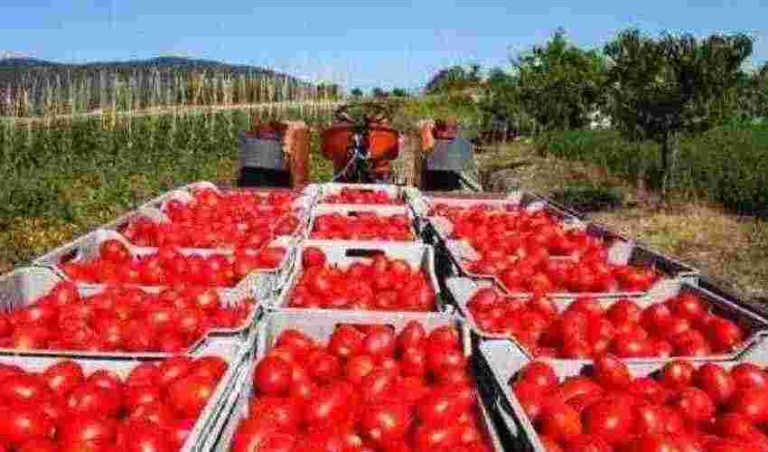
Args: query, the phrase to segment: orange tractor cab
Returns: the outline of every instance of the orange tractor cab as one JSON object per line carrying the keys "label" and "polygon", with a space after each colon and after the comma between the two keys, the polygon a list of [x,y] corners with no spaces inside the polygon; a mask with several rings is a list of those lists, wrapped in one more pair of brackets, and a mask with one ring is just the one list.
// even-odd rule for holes
{"label": "orange tractor cab", "polygon": [[353,119],[348,113],[345,105],[335,111],[337,121],[324,131],[322,135],[322,154],[333,163],[333,182],[374,183],[387,183],[392,181],[392,169],[391,162],[398,157],[400,149],[400,134],[394,129],[388,125],[388,121],[382,110],[376,109],[360,119]]}

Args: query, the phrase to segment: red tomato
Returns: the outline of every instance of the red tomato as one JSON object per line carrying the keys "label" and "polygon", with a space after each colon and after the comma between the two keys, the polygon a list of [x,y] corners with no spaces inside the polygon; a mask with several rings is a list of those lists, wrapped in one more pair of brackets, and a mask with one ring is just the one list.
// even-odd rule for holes
{"label": "red tomato", "polygon": [[311,247],[305,247],[302,252],[302,264],[304,268],[313,267],[321,267],[325,265],[326,259],[325,253],[319,248],[309,246]]}
{"label": "red tomato", "polygon": [[161,392],[159,387],[155,386],[129,386],[124,393],[124,398],[123,402],[128,412],[131,412],[141,405],[161,401]]}
{"label": "red tomato", "polygon": [[269,395],[281,395],[287,393],[292,377],[292,366],[282,359],[275,357],[268,356],[259,361],[253,373],[253,384],[262,394]]}
{"label": "red tomato", "polygon": [[22,404],[26,403],[33,404],[48,398],[53,394],[44,380],[37,376],[26,374],[20,374],[7,377],[0,383],[0,399],[6,404]]}
{"label": "red tomato", "polygon": [[633,427],[633,415],[631,407],[619,399],[606,398],[589,406],[585,411],[583,416],[585,432],[591,434],[601,437],[607,442],[611,444],[619,443],[626,440]]}
{"label": "red tomato", "polygon": [[317,382],[321,384],[329,383],[338,379],[341,374],[341,365],[338,357],[323,350],[318,349],[309,353],[306,359],[306,365],[309,371],[310,376]]}
{"label": "red tomato", "polygon": [[743,415],[755,422],[762,422],[768,419],[768,393],[764,391],[759,391],[744,389],[737,389],[728,402],[727,407],[728,411]]}
{"label": "red tomato", "polygon": [[415,321],[410,321],[401,331],[398,335],[397,340],[397,347],[402,350],[412,347],[418,347],[422,345],[426,337],[426,332],[420,323]]}
{"label": "red tomato", "polygon": [[121,402],[120,398],[120,394],[91,384],[87,384],[79,387],[70,393],[67,399],[67,408],[70,413],[86,416],[104,416],[109,417],[116,416],[120,409]]}
{"label": "red tomato", "polygon": [[35,439],[48,439],[52,438],[55,430],[53,422],[46,414],[32,406],[20,404],[12,407],[4,407],[0,409],[0,438],[12,445],[20,445],[28,441]]}
{"label": "red tomato", "polygon": [[736,384],[727,371],[717,364],[711,363],[706,363],[697,370],[694,379],[694,384],[706,392],[713,401],[717,404],[725,403],[730,397],[735,390]]}
{"label": "red tomato", "polygon": [[442,423],[449,423],[451,419],[455,419],[461,412],[467,408],[466,402],[460,399],[458,391],[452,388],[439,388],[433,390],[422,399],[417,406],[416,411],[418,419],[424,424],[433,425],[438,425]]}
{"label": "red tomato", "polygon": [[459,426],[447,425],[422,425],[416,428],[415,441],[416,450],[420,451],[443,450],[452,450],[460,443],[460,431]]}
{"label": "red tomato", "polygon": [[176,379],[167,387],[167,398],[170,404],[182,418],[196,418],[200,413],[215,390],[216,382],[203,376],[194,376],[190,375]]}
{"label": "red tomato", "polygon": [[533,361],[520,370],[518,377],[519,381],[528,382],[543,389],[546,389],[556,384],[558,380],[552,368],[547,364],[537,361]]}
{"label": "red tomato", "polygon": [[360,331],[353,327],[348,325],[340,325],[334,332],[331,337],[328,346],[329,351],[341,358],[347,358],[358,353],[361,350],[365,336]]}
{"label": "red tomato", "polygon": [[411,416],[409,411],[406,406],[400,403],[393,402],[368,407],[364,410],[360,422],[363,435],[376,446],[383,447],[401,440],[405,437],[411,422]]}
{"label": "red tomato", "polygon": [[668,388],[675,390],[679,390],[691,384],[695,373],[695,368],[690,362],[684,361],[673,361],[662,368],[659,380],[662,384]]}
{"label": "red tomato", "polygon": [[605,388],[616,389],[622,389],[628,387],[632,381],[632,377],[627,366],[621,360],[609,355],[605,355],[594,359],[594,379]]}
{"label": "red tomato", "polygon": [[582,433],[582,423],[578,412],[568,405],[564,403],[556,401],[551,401],[543,407],[539,417],[539,430],[542,434],[550,437],[557,441],[561,441],[566,442],[576,437]]}
{"label": "red tomato", "polygon": [[276,342],[275,347],[279,347],[284,346],[295,351],[299,355],[305,354],[316,347],[315,341],[303,333],[296,330],[287,329],[283,331]]}
{"label": "red tomato", "polygon": [[611,452],[613,449],[605,439],[596,435],[585,434],[583,435],[578,435],[567,443],[567,450],[570,452]]}
{"label": "red tomato", "polygon": [[370,356],[377,360],[379,360],[393,355],[395,347],[395,337],[393,332],[389,329],[381,329],[383,330],[373,331],[366,335],[363,341],[361,352]]}
{"label": "red tomato", "polygon": [[162,387],[164,387],[171,383],[175,380],[184,376],[189,372],[193,361],[191,358],[184,356],[175,356],[162,361],[158,366],[159,372],[157,383]]}
{"label": "red tomato", "polygon": [[84,416],[77,416],[73,418],[65,420],[57,433],[57,439],[62,442],[67,443],[92,443],[109,444],[115,439],[117,428],[116,421],[106,418],[95,418],[89,415]]}
{"label": "red tomato", "polygon": [[708,420],[715,414],[715,405],[706,392],[694,387],[689,387],[684,389],[677,395],[677,399],[675,403],[683,414],[686,419],[696,422]]}
{"label": "red tomato", "polygon": [[746,362],[744,363],[740,363],[730,369],[730,375],[734,382],[737,389],[748,389],[761,390],[764,388],[768,387],[768,374],[759,367],[751,363]]}

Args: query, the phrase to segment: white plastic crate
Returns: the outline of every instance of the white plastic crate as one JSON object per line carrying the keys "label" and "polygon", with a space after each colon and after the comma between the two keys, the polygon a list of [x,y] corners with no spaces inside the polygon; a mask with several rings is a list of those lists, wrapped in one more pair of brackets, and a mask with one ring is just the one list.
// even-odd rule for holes
{"label": "white plastic crate", "polygon": [[434,252],[432,246],[419,243],[411,243],[364,241],[310,240],[305,240],[297,248],[294,268],[280,294],[270,303],[270,307],[277,307],[287,310],[302,312],[319,311],[348,312],[344,310],[336,310],[293,308],[288,307],[292,290],[299,280],[304,270],[302,260],[304,250],[309,247],[319,248],[325,254],[327,263],[345,268],[355,262],[366,261],[379,254],[392,258],[402,259],[409,263],[414,268],[418,267],[425,273],[430,284],[435,293],[437,309],[441,311],[445,309],[440,292],[440,288],[435,271]]}
{"label": "white plastic crate", "polygon": [[[230,412],[235,400],[232,396],[237,383],[241,381],[243,373],[247,370],[247,359],[249,355],[249,351],[238,344],[228,340],[221,340],[210,342],[190,355],[195,358],[206,356],[219,356],[228,363],[228,369],[221,378],[214,391],[194,425],[192,430],[181,449],[184,452],[196,452],[204,450],[204,441],[219,433],[215,429],[222,414]],[[22,356],[0,353],[0,363],[8,365],[16,365],[27,371],[38,372],[64,359],[74,360],[81,365],[86,373],[91,373],[97,370],[107,370],[113,372],[122,378],[126,378],[132,369],[143,362],[159,360],[155,358],[110,359],[93,357],[83,355],[79,356],[56,357],[52,356]]]}
{"label": "white plastic crate", "polygon": [[[533,425],[509,385],[510,380],[532,360],[511,341],[493,340],[480,344],[478,358],[483,364],[483,372],[489,373],[499,399],[495,403],[500,416],[504,421],[504,429],[508,435],[518,438],[516,443],[521,451],[546,452]],[[768,366],[768,342],[762,342],[759,346],[753,347],[731,360],[718,361],[715,363],[727,369],[743,362],[750,362],[762,367]],[[559,379],[580,374],[584,367],[591,364],[591,361],[570,361],[537,359],[551,365]],[[668,362],[648,360],[643,362],[627,362],[630,372],[635,377],[650,375],[663,367]],[[697,368],[709,361],[690,361]]]}
{"label": "white plastic crate", "polygon": [[[419,321],[427,332],[439,327],[453,324],[461,329],[464,352],[469,357],[471,353],[471,344],[466,330],[458,320],[449,315],[437,313],[399,313],[346,311],[342,312],[316,312],[310,313],[280,310],[266,314],[259,326],[255,356],[249,374],[260,359],[264,357],[282,332],[287,329],[295,329],[323,343],[327,341],[338,324],[379,324],[392,326],[397,334],[411,321]],[[253,393],[252,379],[246,378],[240,388],[237,403],[219,438],[213,438],[205,444],[205,450],[228,451],[234,435],[240,422],[247,417],[249,401]],[[491,419],[485,400],[478,399],[482,424],[491,442],[494,451],[501,452],[505,450],[497,433],[497,427]]]}
{"label": "white plastic crate", "polygon": [[359,205],[337,204],[318,204],[312,211],[308,221],[304,238],[311,239],[315,224],[317,218],[324,215],[338,214],[346,216],[353,217],[361,213],[372,213],[384,217],[396,215],[405,215],[408,219],[410,231],[414,240],[399,242],[414,242],[420,240],[418,222],[416,217],[408,206],[404,205]]}
{"label": "white plastic crate", "polygon": [[[34,304],[42,297],[46,295],[59,283],[65,279],[51,269],[44,267],[23,267],[0,277],[0,312],[11,312]],[[257,282],[256,278],[246,277],[242,284],[233,289],[223,288],[216,289],[222,304],[228,307],[240,305],[249,299],[253,299],[253,307],[247,318],[236,328],[218,328],[209,330],[195,342],[189,346],[185,353],[193,353],[206,347],[212,340],[225,339],[242,343],[255,326],[257,318],[261,315],[263,307],[262,302],[271,294],[265,294],[261,299],[253,298],[253,294],[258,291],[252,286]],[[23,350],[7,348],[0,348],[0,353],[9,353],[23,355],[48,356],[84,356],[96,358],[118,357],[131,358],[163,358],[175,355],[172,353],[148,351],[144,352],[102,351],[80,351],[53,349],[43,349]],[[85,298],[96,295],[106,290],[107,285],[77,285],[78,293]],[[165,287],[156,286],[137,286],[137,288],[147,293],[160,293]]]}
{"label": "white plastic crate", "polygon": [[[67,278],[60,266],[63,261],[74,262],[88,261],[98,256],[100,244],[107,240],[118,240],[126,246],[133,257],[147,256],[156,253],[159,248],[141,247],[132,245],[126,238],[116,231],[108,230],[96,230],[54,250],[32,262],[32,265],[50,268],[58,272],[62,277]],[[257,299],[264,299],[281,288],[290,273],[295,255],[297,239],[290,236],[281,236],[271,241],[267,246],[282,247],[286,252],[282,262],[273,269],[256,270],[235,285],[232,289],[238,291],[249,291]],[[196,255],[207,257],[214,255],[233,256],[233,251],[224,249],[180,248],[180,253],[187,256]]]}
{"label": "white plastic crate", "polygon": [[[710,307],[713,312],[734,322],[747,331],[748,335],[740,345],[732,353],[700,357],[685,357],[657,358],[651,357],[626,359],[627,362],[643,362],[648,361],[661,362],[679,359],[714,360],[733,359],[743,353],[768,342],[768,320],[733,301],[719,296],[690,283],[677,281],[663,286],[657,286],[656,291],[631,299],[642,308],[655,304],[662,303],[683,293],[691,293],[703,299]],[[513,336],[483,331],[478,327],[467,305],[479,289],[493,287],[492,282],[460,278],[447,278],[446,289],[459,311],[475,334],[484,339],[501,339],[513,341],[528,357],[535,358],[531,352],[523,347]],[[606,309],[619,300],[627,297],[619,296],[596,297],[596,301]],[[555,303],[560,312],[564,312],[577,297],[557,299]],[[577,361],[588,362],[588,360],[571,360],[563,359],[563,361]]]}

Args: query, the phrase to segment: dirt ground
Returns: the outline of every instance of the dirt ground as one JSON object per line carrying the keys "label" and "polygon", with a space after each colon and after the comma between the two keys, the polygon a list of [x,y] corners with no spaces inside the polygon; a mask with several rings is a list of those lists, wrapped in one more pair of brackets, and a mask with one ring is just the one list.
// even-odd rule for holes
{"label": "dirt ground", "polygon": [[604,170],[581,163],[540,156],[533,151],[531,146],[523,142],[508,145],[492,147],[477,155],[485,188],[491,191],[528,190],[549,196],[566,186],[574,184],[604,187],[621,194],[622,202],[620,207],[598,212],[585,212],[585,218],[601,224],[699,268],[705,276],[718,286],[743,298],[755,302],[768,303],[768,222],[735,215],[715,206],[688,200],[669,200],[662,208],[659,202],[620,178],[607,174]]}

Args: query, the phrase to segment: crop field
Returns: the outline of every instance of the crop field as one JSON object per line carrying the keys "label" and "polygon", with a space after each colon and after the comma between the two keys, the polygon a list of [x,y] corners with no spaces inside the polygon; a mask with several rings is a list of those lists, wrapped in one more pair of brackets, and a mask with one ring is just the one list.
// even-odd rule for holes
{"label": "crop field", "polygon": [[[37,118],[33,120],[4,118],[0,130],[0,218],[0,269],[7,270],[11,265],[21,263],[88,229],[104,223],[146,199],[167,189],[195,180],[210,180],[226,184],[234,183],[237,154],[237,133],[249,129],[255,119],[301,119],[314,126],[330,121],[333,103],[270,103],[254,108],[175,108],[161,114],[119,114],[77,115],[65,118]],[[331,174],[325,160],[314,156],[312,163],[313,179],[321,179]]]}

